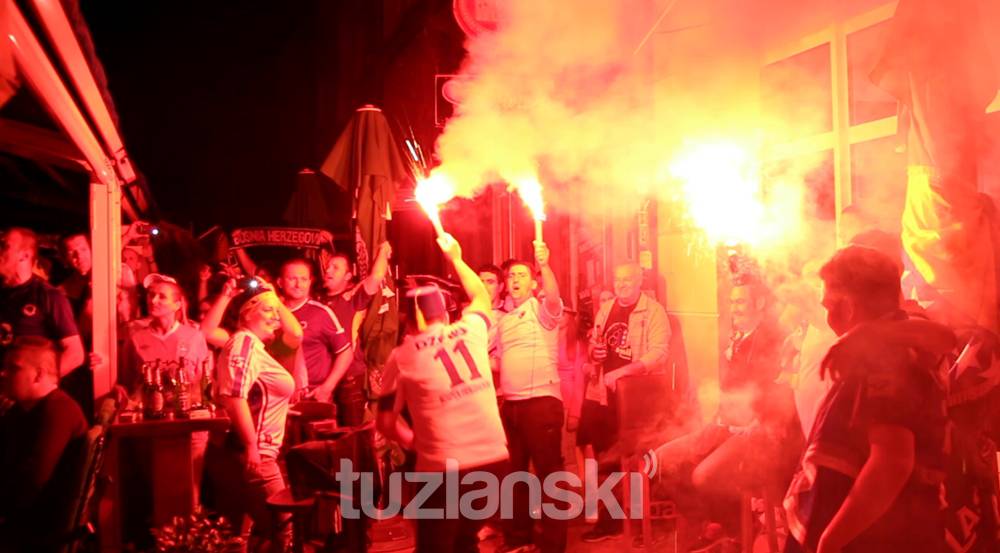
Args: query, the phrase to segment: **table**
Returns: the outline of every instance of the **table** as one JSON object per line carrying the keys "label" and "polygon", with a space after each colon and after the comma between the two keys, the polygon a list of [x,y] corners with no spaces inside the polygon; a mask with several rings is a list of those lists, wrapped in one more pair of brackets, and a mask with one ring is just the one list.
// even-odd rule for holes
{"label": "table", "polygon": [[[153,529],[171,521],[174,516],[189,516],[195,506],[192,454],[192,434],[198,432],[222,433],[230,427],[229,419],[221,412],[209,418],[147,420],[112,424],[108,430],[108,447],[105,467],[109,481],[99,509],[101,551],[121,551],[126,527],[122,509],[126,498],[141,497],[149,499],[152,507],[151,522]],[[151,465],[148,471],[149,477],[144,490],[126,489],[122,481],[124,444],[141,449],[148,448]]]}

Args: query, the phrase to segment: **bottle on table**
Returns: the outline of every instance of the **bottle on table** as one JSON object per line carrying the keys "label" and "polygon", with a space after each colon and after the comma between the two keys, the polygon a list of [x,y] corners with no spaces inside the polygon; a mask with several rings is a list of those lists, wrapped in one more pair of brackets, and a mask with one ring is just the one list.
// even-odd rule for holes
{"label": "bottle on table", "polygon": [[176,373],[175,400],[175,409],[178,416],[182,417],[187,415],[191,409],[190,388],[190,379],[188,375],[187,364],[187,359],[182,358],[179,363]]}
{"label": "bottle on table", "polygon": [[142,391],[143,411],[144,418],[149,419],[160,419],[165,417],[165,404],[162,380],[158,364],[148,363],[143,363],[142,367],[144,380]]}
{"label": "bottle on table", "polygon": [[177,401],[177,361],[168,360],[160,362],[160,368],[163,389],[165,409],[169,417],[172,417],[176,411]]}
{"label": "bottle on table", "polygon": [[204,408],[213,405],[213,398],[214,384],[211,365],[209,359],[207,358],[202,361],[201,382],[200,381],[201,390],[201,404]]}

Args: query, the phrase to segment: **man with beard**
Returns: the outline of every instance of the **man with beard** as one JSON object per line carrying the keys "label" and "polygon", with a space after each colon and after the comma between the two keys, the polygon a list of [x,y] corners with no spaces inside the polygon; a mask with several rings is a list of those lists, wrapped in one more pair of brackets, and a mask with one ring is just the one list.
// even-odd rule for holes
{"label": "man with beard", "polygon": [[840,338],[823,361],[823,374],[833,382],[819,410],[797,473],[784,499],[791,535],[786,552],[865,553],[900,551],[915,553],[944,551],[944,518],[940,496],[947,438],[945,355],[955,346],[954,334],[943,326],[909,317],[902,308],[899,264],[884,254],[863,246],[849,246],[837,252],[819,271],[824,284],[822,305],[826,308],[829,326]]}
{"label": "man with beard", "polygon": [[[773,497],[778,497],[785,488],[801,446],[801,431],[797,422],[791,389],[775,382],[780,372],[780,353],[783,337],[768,305],[768,292],[764,285],[752,277],[744,277],[734,283],[730,293],[731,335],[719,381],[719,407],[712,421],[696,431],[666,443],[656,450],[662,475],[690,481],[706,506],[708,518],[722,523],[722,527],[731,534],[737,525],[737,499],[741,490],[763,486]],[[697,546],[705,547],[728,539],[717,525],[709,525]]]}

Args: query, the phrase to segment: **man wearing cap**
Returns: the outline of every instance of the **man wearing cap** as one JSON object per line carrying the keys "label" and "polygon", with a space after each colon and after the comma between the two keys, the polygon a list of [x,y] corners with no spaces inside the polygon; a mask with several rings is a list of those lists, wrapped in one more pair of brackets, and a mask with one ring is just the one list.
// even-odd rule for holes
{"label": "man wearing cap", "polygon": [[[331,308],[310,298],[312,279],[312,268],[308,261],[301,259],[292,259],[283,264],[277,281],[283,303],[296,317],[303,329],[302,347],[308,379],[309,396],[321,401],[331,401],[334,390],[351,365],[353,357],[349,335]],[[338,405],[338,423],[345,426],[350,424],[341,411],[342,406]],[[345,404],[343,412],[349,408]]]}
{"label": "man wearing cap", "polygon": [[[499,319],[495,336],[500,360],[499,367],[501,393],[504,401],[501,412],[510,450],[512,471],[526,471],[532,463],[540,480],[553,473],[564,469],[561,442],[564,413],[558,373],[558,324],[563,315],[563,306],[555,276],[549,265],[549,249],[545,243],[535,241],[535,256],[541,277],[539,282],[530,263],[518,261],[511,263],[507,271],[506,286],[514,308]],[[506,549],[513,550],[532,544],[533,519],[527,489],[519,485],[514,492],[514,515],[506,531]],[[535,544],[545,553],[565,551],[567,523],[543,516],[542,531]],[[541,284],[542,298],[536,298],[534,293]]]}
{"label": "man wearing cap", "polygon": [[2,281],[0,288],[0,355],[17,338],[23,336],[39,336],[54,341],[60,351],[58,363],[59,375],[64,376],[84,362],[84,349],[69,303],[64,295],[32,272],[37,256],[37,241],[33,231],[22,228],[11,228],[5,232],[0,240],[0,277]]}
{"label": "man wearing cap", "polygon": [[[416,471],[429,472],[457,471],[461,483],[460,496],[474,489],[463,481],[465,474],[474,471],[503,475],[508,457],[504,432],[496,404],[493,382],[488,373],[489,363],[487,351],[491,304],[489,294],[477,275],[462,259],[460,246],[451,235],[445,235],[437,241],[452,264],[471,302],[459,320],[450,324],[444,295],[436,285],[421,286],[407,294],[411,299],[418,332],[408,336],[392,353],[385,369],[383,394],[378,403],[377,429],[408,447],[413,446],[417,453]],[[418,519],[417,552],[477,551],[477,534],[484,521],[470,519],[461,511],[456,518]],[[422,505],[426,508],[445,508],[449,494],[440,485]],[[398,416],[405,405],[414,421],[411,430]],[[484,505],[473,503],[472,509],[483,509]],[[449,509],[457,509],[458,505],[448,505]]]}

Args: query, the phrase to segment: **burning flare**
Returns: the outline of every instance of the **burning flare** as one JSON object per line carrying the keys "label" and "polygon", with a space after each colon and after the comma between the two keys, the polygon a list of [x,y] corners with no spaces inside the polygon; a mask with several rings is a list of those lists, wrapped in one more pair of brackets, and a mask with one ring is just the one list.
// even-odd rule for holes
{"label": "burning flare", "polygon": [[455,196],[455,188],[451,179],[441,172],[432,172],[429,176],[418,180],[414,191],[415,199],[425,212],[432,223],[438,236],[443,236],[444,232],[440,218],[440,206],[446,203]]}
{"label": "burning flare", "polygon": [[512,185],[517,189],[518,193],[530,211],[535,222],[535,241],[542,241],[542,222],[546,219],[542,194],[542,187],[537,177],[531,176],[516,179],[512,181]]}
{"label": "burning flare", "polygon": [[703,230],[711,245],[724,245],[747,244],[754,247],[777,246],[783,237],[794,236],[801,211],[801,194],[791,182],[770,182],[765,196],[762,186],[759,163],[744,149],[735,143],[705,143],[689,148],[670,164],[670,175],[679,181],[681,198],[694,225]]}

